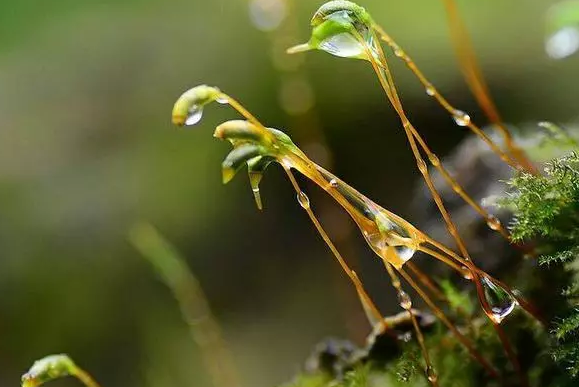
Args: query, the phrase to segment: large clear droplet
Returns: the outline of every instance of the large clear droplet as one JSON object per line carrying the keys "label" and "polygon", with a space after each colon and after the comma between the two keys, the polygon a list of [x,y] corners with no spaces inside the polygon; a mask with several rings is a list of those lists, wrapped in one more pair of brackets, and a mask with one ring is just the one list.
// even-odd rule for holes
{"label": "large clear droplet", "polygon": [[187,118],[184,125],[191,126],[195,125],[201,121],[203,114],[203,108],[197,105],[194,105],[189,109],[188,113]]}
{"label": "large clear droplet", "polygon": [[263,206],[260,191],[259,187],[255,186],[257,187],[253,187],[252,190],[256,204],[256,205],[259,210],[263,209]]}
{"label": "large clear droplet", "polygon": [[463,126],[461,127],[468,126],[471,122],[471,118],[469,115],[462,111],[457,109],[453,111],[453,118],[455,122],[458,126]]}
{"label": "large clear droplet", "polygon": [[367,242],[374,251],[381,257],[397,268],[401,267],[414,256],[418,244],[404,225],[389,215],[385,210],[327,171],[319,167],[318,171],[328,183],[329,186],[337,190],[352,207],[359,216],[352,216],[360,228]]}
{"label": "large clear droplet", "polygon": [[486,311],[495,323],[499,324],[511,313],[518,304],[514,297],[505,289],[486,276],[480,276],[484,290],[484,294],[490,310]]}
{"label": "large clear droplet", "polygon": [[561,29],[551,35],[546,41],[545,46],[546,51],[549,56],[554,59],[563,59],[572,55],[579,50],[579,28],[575,26],[569,26]]}
{"label": "large clear droplet", "polygon": [[324,40],[320,45],[320,49],[321,49],[331,54],[339,57],[352,58],[366,57],[364,45],[360,42],[350,33],[341,33]]}

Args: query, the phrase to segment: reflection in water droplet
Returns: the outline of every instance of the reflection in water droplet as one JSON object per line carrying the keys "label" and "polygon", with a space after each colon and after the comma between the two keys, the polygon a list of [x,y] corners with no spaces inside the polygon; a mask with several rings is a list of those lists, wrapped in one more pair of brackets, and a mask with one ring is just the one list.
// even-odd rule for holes
{"label": "reflection in water droplet", "polygon": [[506,318],[514,309],[518,304],[517,302],[509,292],[501,286],[497,284],[488,277],[486,276],[481,276],[481,281],[484,288],[484,292],[486,300],[490,309],[486,311],[496,324],[500,324],[504,318]]}
{"label": "reflection in water droplet", "polygon": [[461,267],[463,278],[464,278],[468,280],[472,280],[473,278],[472,272],[471,271],[468,267],[464,266]]}
{"label": "reflection in water droplet", "polygon": [[407,293],[402,290],[398,290],[398,300],[401,307],[406,310],[410,310],[412,307],[412,302],[410,297]]}
{"label": "reflection in water droplet", "polygon": [[263,31],[272,31],[279,27],[286,15],[287,11],[285,0],[253,0],[249,5],[250,18],[255,27]]}
{"label": "reflection in water droplet", "polygon": [[[314,31],[314,35],[318,32],[325,36],[319,38],[323,41],[316,47],[338,57],[368,59],[367,49],[369,49],[374,57],[378,57],[372,30],[369,26],[357,20],[346,11],[338,11],[326,17],[324,22],[316,27]],[[351,30],[345,27],[351,25]]]}
{"label": "reflection in water droplet", "polygon": [[307,209],[311,208],[310,207],[310,202],[309,198],[304,192],[300,191],[297,195],[297,199],[302,208]]}
{"label": "reflection in water droplet", "polygon": [[435,370],[432,366],[428,366],[426,369],[426,373],[428,380],[432,383],[433,383],[437,382],[438,378],[438,376]]}
{"label": "reflection in water droplet", "polygon": [[365,52],[364,45],[360,42],[350,33],[341,33],[324,40],[320,45],[320,49],[321,49],[335,56],[349,58],[356,58],[361,56],[365,57]]}
{"label": "reflection in water droplet", "polygon": [[203,114],[203,108],[198,106],[199,105],[194,105],[189,109],[188,113],[187,118],[185,122],[185,125],[190,126],[192,126],[200,122],[202,118]]}
{"label": "reflection in water droplet", "polygon": [[559,30],[550,36],[547,40],[545,46],[546,51],[549,56],[554,59],[563,59],[573,54],[579,50],[579,28],[575,26],[569,26]]}
{"label": "reflection in water droplet", "polygon": [[471,120],[470,116],[464,112],[460,110],[454,110],[453,114],[453,118],[454,120],[458,126],[467,126],[470,124]]}
{"label": "reflection in water droplet", "polygon": [[252,190],[256,204],[257,208],[261,210],[263,207],[260,191],[259,186],[255,185],[254,187],[252,184]]}
{"label": "reflection in water droplet", "polygon": [[425,89],[427,95],[432,96],[434,96],[436,94],[436,90],[435,89],[432,85],[427,85]]}
{"label": "reflection in water droplet", "polygon": [[342,195],[345,200],[349,203],[359,216],[352,216],[360,228],[367,242],[374,251],[381,257],[397,268],[401,267],[409,260],[413,257],[419,244],[414,238],[411,230],[409,230],[407,225],[388,214],[385,210],[325,170],[319,167],[318,171],[327,182]]}
{"label": "reflection in water droplet", "polygon": [[492,215],[490,215],[487,220],[487,224],[489,228],[496,231],[501,229],[501,221],[496,217]]}

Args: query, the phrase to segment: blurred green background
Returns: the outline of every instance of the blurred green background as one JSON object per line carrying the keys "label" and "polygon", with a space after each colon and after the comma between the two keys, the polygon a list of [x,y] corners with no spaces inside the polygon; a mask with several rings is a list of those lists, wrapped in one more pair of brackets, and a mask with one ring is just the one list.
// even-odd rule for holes
{"label": "blurred green background", "polygon": [[[322,2],[292,0],[278,31],[263,32],[252,23],[248,1],[240,0],[110,0],[2,0],[0,10],[0,386],[15,386],[32,361],[50,353],[67,352],[105,386],[211,386],[210,381],[169,290],[127,241],[128,228],[137,220],[151,221],[181,251],[201,283],[228,340],[245,386],[267,387],[289,380],[318,340],[334,334],[361,342],[369,329],[350,286],[296,201],[293,191],[278,168],[270,168],[262,185],[265,211],[256,211],[246,177],[240,176],[225,188],[221,183],[220,164],[229,147],[211,138],[214,125],[237,116],[231,109],[212,107],[199,127],[179,131],[170,124],[171,105],[185,89],[201,83],[215,85],[239,99],[266,124],[286,130],[310,155],[380,204],[413,221],[410,200],[418,175],[398,122],[380,90],[369,66],[360,61],[342,60],[317,52],[289,59],[282,49],[308,39],[310,17]],[[460,1],[460,6],[498,106],[509,123],[520,125],[546,120],[566,123],[577,117],[579,58],[550,61],[544,51],[544,17],[553,0]],[[429,0],[381,1],[360,1],[411,55],[436,86],[477,122],[487,122],[469,93],[455,61],[442,2]],[[323,222],[364,279],[386,314],[396,312],[389,286],[377,261],[343,214],[319,190],[303,182]],[[401,63],[393,63],[395,75],[411,119],[442,157],[466,135],[430,97]]]}

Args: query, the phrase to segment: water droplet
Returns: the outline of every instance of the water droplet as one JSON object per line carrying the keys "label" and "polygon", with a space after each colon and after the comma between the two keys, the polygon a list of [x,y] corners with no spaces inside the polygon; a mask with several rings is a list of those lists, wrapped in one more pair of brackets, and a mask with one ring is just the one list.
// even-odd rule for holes
{"label": "water droplet", "polygon": [[496,231],[501,229],[501,221],[496,217],[492,215],[489,215],[487,222],[488,227],[493,230]]}
{"label": "water droplet", "polygon": [[336,189],[356,212],[358,216],[353,216],[364,236],[367,242],[376,254],[398,268],[402,267],[405,263],[413,257],[420,243],[415,238],[411,226],[391,216],[379,206],[350,187],[336,178],[330,173],[319,167],[318,171],[328,183],[328,185]]}
{"label": "water droplet", "polygon": [[252,186],[252,190],[256,204],[257,207],[260,211],[263,207],[260,191],[259,186],[255,185],[256,186]]}
{"label": "water droplet", "polygon": [[339,57],[352,58],[366,57],[366,52],[363,43],[359,42],[351,33],[342,33],[332,36],[325,40],[320,45],[320,49],[321,49],[331,54]]}
{"label": "water droplet", "polygon": [[249,5],[249,10],[250,18],[255,27],[263,31],[272,31],[278,28],[285,18],[287,11],[285,2],[282,0],[252,0]]}
{"label": "water droplet", "polygon": [[514,309],[518,304],[512,295],[505,289],[486,276],[481,276],[481,281],[484,288],[484,294],[490,310],[484,310],[495,323],[500,324]]}
{"label": "water droplet", "polygon": [[551,35],[546,41],[545,46],[546,51],[549,56],[554,59],[563,59],[572,55],[579,50],[579,29],[575,26],[569,26],[561,29]]}
{"label": "water droplet", "polygon": [[[376,43],[375,45],[373,30],[366,20],[360,19],[358,14],[342,9],[344,10],[336,10],[314,23],[314,28],[310,42],[314,47],[309,48],[317,48],[339,57],[364,59],[368,59],[368,49],[373,57],[378,57]],[[298,47],[291,50],[292,52],[303,51],[307,47]]]}
{"label": "water droplet", "polygon": [[366,231],[364,235],[368,243],[371,247],[381,258],[385,259],[391,264],[398,268],[402,266],[413,257],[416,251],[415,242],[410,235],[409,232],[394,220],[389,218],[387,214],[381,212],[376,214],[374,220],[374,227],[370,232]]}
{"label": "water droplet", "polygon": [[216,102],[220,104],[228,104],[229,102],[228,98],[226,97],[218,97],[220,98],[216,98]]}
{"label": "water droplet", "polygon": [[427,95],[430,96],[434,96],[436,93],[436,89],[430,84],[426,86],[425,90]]}
{"label": "water droplet", "polygon": [[471,271],[468,267],[464,266],[461,267],[463,279],[464,278],[468,280],[472,280],[473,278],[472,272]]}
{"label": "water droplet", "polygon": [[401,307],[406,310],[410,310],[412,307],[412,302],[410,297],[407,293],[402,290],[398,290],[398,300]]}
{"label": "water droplet", "polygon": [[399,47],[395,47],[397,48],[394,48],[394,52],[395,56],[400,57],[398,58],[402,58],[405,55],[403,49],[402,51]]}
{"label": "water droplet", "polygon": [[471,117],[467,114],[464,112],[460,110],[454,110],[453,114],[453,118],[457,125],[462,127],[467,126],[471,123]]}
{"label": "water droplet", "polygon": [[201,121],[203,114],[203,108],[197,105],[194,105],[189,109],[188,113],[187,118],[184,125],[191,126],[195,125]]}
{"label": "water droplet", "polygon": [[437,382],[438,378],[438,376],[433,366],[429,365],[426,369],[425,374],[426,372],[427,379],[432,383],[433,383]]}
{"label": "water droplet", "polygon": [[304,192],[300,191],[297,195],[297,199],[302,208],[307,209],[311,208],[310,207],[310,202],[309,198]]}

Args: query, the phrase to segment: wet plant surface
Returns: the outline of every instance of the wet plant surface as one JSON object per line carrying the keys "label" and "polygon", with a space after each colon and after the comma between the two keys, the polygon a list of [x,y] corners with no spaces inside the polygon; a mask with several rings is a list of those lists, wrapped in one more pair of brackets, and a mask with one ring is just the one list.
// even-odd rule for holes
{"label": "wet plant surface", "polygon": [[[235,176],[246,169],[250,193],[261,216],[238,210],[234,219],[219,218],[210,208],[244,207],[216,193],[198,227],[214,222],[221,235],[210,258],[219,262],[219,251],[232,251],[237,257],[235,265],[222,261],[214,281],[202,283],[186,258],[191,251],[180,252],[148,219],[158,222],[154,213],[132,210],[118,230],[135,255],[146,259],[174,297],[170,310],[179,309],[191,340],[185,345],[195,348],[210,383],[216,387],[244,386],[244,370],[226,329],[221,327],[223,316],[215,312],[211,288],[242,277],[248,283],[268,280],[268,275],[242,266],[259,250],[255,244],[286,251],[293,257],[284,269],[288,278],[297,274],[303,247],[289,232],[277,242],[273,227],[267,227],[267,213],[273,213],[275,228],[285,230],[299,208],[310,222],[309,228],[327,248],[350,285],[349,292],[329,297],[340,303],[350,297],[358,300],[358,307],[342,308],[349,318],[361,310],[366,320],[356,324],[352,335],[366,340],[330,339],[322,341],[287,385],[296,386],[574,386],[579,369],[576,259],[578,248],[579,171],[577,130],[538,118],[522,136],[505,122],[487,81],[466,21],[455,0],[441,0],[439,6],[445,11],[458,66],[479,110],[448,93],[436,73],[430,71],[403,46],[367,7],[348,1],[330,1],[319,6],[310,21],[310,36],[306,43],[295,45],[308,27],[289,0],[253,0],[248,3],[251,23],[266,34],[271,51],[271,64],[279,73],[279,107],[292,118],[284,125],[270,118],[271,100],[256,108],[250,92],[230,94],[208,84],[189,88],[173,103],[172,125],[208,135],[213,113],[220,121],[212,136],[232,145],[221,164],[221,182],[237,184]],[[377,90],[374,103],[394,118],[381,124],[374,136],[389,139],[379,144],[381,154],[394,152],[416,166],[397,174],[385,173],[397,167],[371,154],[344,163],[331,146],[331,128],[322,120],[303,53],[315,50],[330,54],[338,60],[324,62],[324,76],[354,60],[376,78],[377,85],[366,80],[355,84],[365,90]],[[545,54],[556,60],[572,58],[579,46],[577,1],[562,1],[552,6],[546,16]],[[411,113],[415,97],[407,99],[405,75],[417,81],[424,104],[437,106],[458,137],[467,135],[453,156],[446,157],[428,122]],[[60,378],[73,377],[89,387],[99,387],[95,379],[64,354],[40,358],[22,377],[22,387],[35,387]],[[382,181],[405,203],[417,202],[417,214],[409,213],[378,194],[366,195],[341,179],[340,163],[370,170],[368,181]],[[203,154],[208,143],[197,144],[183,131],[172,131],[167,138],[178,137],[195,160],[192,170],[171,182],[172,189],[188,179],[204,185],[214,161]],[[392,287],[389,304],[399,306],[395,314],[388,313],[371,283],[378,281]],[[349,149],[373,145],[365,126],[357,124],[345,134],[357,136]],[[288,181],[275,192],[265,189],[264,176],[276,168]],[[150,385],[182,384],[165,380],[155,365],[147,374]],[[206,198],[194,196],[171,205],[174,214],[188,211],[183,202],[199,203]],[[278,199],[291,189],[295,206],[280,212]],[[256,321],[267,316],[263,309],[239,325],[261,331]],[[260,300],[240,288],[236,298],[255,307]],[[327,84],[337,98],[344,86]],[[351,116],[363,117],[361,105],[352,109]],[[268,253],[267,265],[279,266],[274,256]],[[225,237],[228,231],[246,236],[237,239]],[[164,336],[153,334],[150,341],[165,342]],[[413,192],[408,181],[417,181],[420,190]],[[284,356],[284,346],[272,347],[279,356]],[[170,168],[180,168],[184,160],[176,160]],[[373,275],[361,269],[373,263]],[[324,315],[324,299],[316,309]],[[166,149],[167,144],[158,143],[155,149]],[[363,258],[356,257],[356,242]],[[309,316],[303,316],[305,333]]]}

